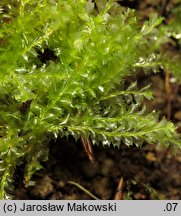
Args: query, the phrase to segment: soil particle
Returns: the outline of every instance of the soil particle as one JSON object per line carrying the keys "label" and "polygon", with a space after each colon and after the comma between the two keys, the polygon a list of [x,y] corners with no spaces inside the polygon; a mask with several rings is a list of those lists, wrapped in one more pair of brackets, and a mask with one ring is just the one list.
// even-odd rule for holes
{"label": "soil particle", "polygon": [[103,176],[109,176],[111,173],[114,167],[114,164],[113,160],[109,159],[105,159],[107,160],[103,161],[101,168],[101,170],[100,171]]}
{"label": "soil particle", "polygon": [[93,180],[94,190],[95,192],[100,198],[105,200],[110,199],[112,193],[111,188],[112,188],[111,183],[109,179],[105,177],[98,177],[100,178],[96,178]]}
{"label": "soil particle", "polygon": [[43,199],[48,196],[48,195],[54,191],[54,188],[52,184],[52,179],[47,175],[45,175],[36,185],[31,192],[31,195],[37,197],[41,197],[39,198]]}
{"label": "soil particle", "polygon": [[81,165],[81,168],[82,172],[86,177],[91,178],[95,176],[98,170],[98,166],[95,164],[89,162],[91,161],[87,160],[86,162]]}

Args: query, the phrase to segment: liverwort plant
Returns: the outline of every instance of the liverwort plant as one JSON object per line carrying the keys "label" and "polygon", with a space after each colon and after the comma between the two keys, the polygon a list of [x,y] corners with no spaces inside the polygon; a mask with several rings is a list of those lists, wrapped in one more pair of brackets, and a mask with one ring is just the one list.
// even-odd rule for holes
{"label": "liverwort plant", "polygon": [[143,142],[167,145],[172,144],[179,146],[180,142],[176,134],[174,125],[164,118],[158,122],[158,116],[155,112],[147,113],[146,108],[143,104],[143,98],[152,99],[152,94],[148,87],[139,90],[135,82],[129,86],[125,86],[125,78],[132,75],[138,66],[151,68],[156,60],[151,44],[147,39],[150,34],[154,34],[154,29],[162,22],[162,18],[152,18],[140,26],[132,10],[126,10],[120,14],[110,15],[111,2],[107,3],[105,8],[95,14],[93,2],[82,0],[3,0],[0,4],[0,127],[0,199],[10,199],[13,192],[13,175],[16,169],[20,164],[25,163],[24,182],[26,186],[34,184],[31,178],[34,173],[42,167],[40,162],[47,159],[49,140],[72,135],[77,141],[80,137],[89,138],[93,144],[118,147],[123,144],[130,146],[134,144],[140,147]]}

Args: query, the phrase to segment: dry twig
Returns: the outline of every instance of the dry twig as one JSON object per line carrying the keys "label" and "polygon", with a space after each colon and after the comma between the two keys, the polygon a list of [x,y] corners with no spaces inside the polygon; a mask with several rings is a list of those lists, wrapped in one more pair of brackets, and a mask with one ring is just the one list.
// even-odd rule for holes
{"label": "dry twig", "polygon": [[115,200],[123,200],[123,177],[121,177],[119,181],[118,185],[114,199]]}
{"label": "dry twig", "polygon": [[172,109],[171,104],[172,100],[171,95],[172,91],[171,93],[170,80],[169,72],[166,70],[165,73],[165,88],[167,96],[167,118],[169,121],[171,117],[171,113]]}
{"label": "dry twig", "polygon": [[81,133],[80,139],[86,153],[89,159],[93,164],[94,162],[94,156],[93,152],[92,143],[90,139],[89,138],[85,138]]}

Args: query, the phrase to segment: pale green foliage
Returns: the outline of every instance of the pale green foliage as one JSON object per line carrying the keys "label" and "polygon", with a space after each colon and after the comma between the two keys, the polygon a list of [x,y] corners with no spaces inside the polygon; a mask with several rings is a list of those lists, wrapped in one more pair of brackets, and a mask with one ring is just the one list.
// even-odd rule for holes
{"label": "pale green foliage", "polygon": [[[169,21],[168,25],[164,26],[161,27],[161,31],[163,35],[165,35],[166,36],[162,37],[162,41],[165,41],[163,40],[164,38],[166,42],[167,41],[175,45],[175,42],[176,40],[179,46],[181,46],[181,2],[180,5],[177,7],[173,9],[173,18]],[[165,56],[163,58],[162,63],[163,67],[167,69],[170,73],[173,73],[176,78],[180,81],[181,79],[181,63],[180,58],[181,60],[181,56],[180,52],[175,52],[174,56],[172,51],[171,54],[169,50],[166,50]],[[173,41],[174,38],[175,41]]]}
{"label": "pale green foliage", "polygon": [[[164,21],[168,24],[163,24],[161,25],[157,28],[149,35],[149,39],[152,44],[152,49],[151,47],[152,52],[156,53],[158,53],[150,56],[152,56],[151,61],[143,62],[142,64],[138,64],[139,67],[148,65],[154,67],[154,71],[157,72],[159,68],[161,68],[165,71],[167,71],[173,74],[175,78],[177,78],[180,82],[181,78],[181,60],[180,62],[181,57],[180,53],[181,37],[181,3],[180,5],[173,9],[171,17],[167,18],[168,19]],[[149,54],[150,53],[150,49],[148,49]],[[151,36],[152,40],[150,40]],[[152,61],[153,59],[154,57],[154,61]]]}
{"label": "pale green foliage", "polygon": [[[128,10],[121,14],[111,16],[108,12],[112,4],[108,4],[96,16],[93,12],[93,5],[87,5],[84,0],[77,1],[69,0],[27,0],[11,1],[5,0],[1,3],[0,54],[0,126],[0,172],[1,177],[0,188],[0,199],[8,199],[12,189],[12,179],[16,166],[26,162],[25,175],[25,182],[27,186],[33,184],[31,178],[32,174],[41,168],[40,162],[47,159],[48,149],[48,142],[53,138],[68,136],[72,135],[77,141],[82,133],[86,137],[90,137],[94,144],[119,146],[124,143],[129,146],[133,144],[140,146],[145,141],[149,143],[171,144],[179,144],[176,135],[174,125],[164,119],[159,122],[155,112],[146,114],[145,107],[141,105],[144,98],[151,99],[152,95],[148,87],[138,90],[135,82],[127,88],[124,83],[124,78],[134,73],[135,68],[143,61],[151,66],[154,62],[154,58],[150,61],[149,56],[152,51],[145,39],[163,19],[152,19],[141,27],[138,24],[133,11]],[[46,54],[47,50],[55,53],[46,60],[41,60],[41,55]]]}
{"label": "pale green foliage", "polygon": [[174,17],[172,18],[168,24],[167,28],[167,32],[168,36],[173,36],[174,38],[179,40],[180,46],[181,44],[181,2],[180,5],[177,7],[173,9],[173,13]]}

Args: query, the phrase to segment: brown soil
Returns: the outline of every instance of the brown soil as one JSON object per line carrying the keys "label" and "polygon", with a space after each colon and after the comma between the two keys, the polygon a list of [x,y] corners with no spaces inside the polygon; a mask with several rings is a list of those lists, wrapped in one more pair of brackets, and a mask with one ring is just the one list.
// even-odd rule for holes
{"label": "brown soil", "polygon": [[181,199],[181,154],[176,156],[169,154],[163,158],[164,152],[155,149],[156,146],[150,146],[146,145],[141,149],[134,147],[129,148],[124,147],[119,150],[115,149],[111,149],[94,148],[96,161],[93,165],[87,158],[83,151],[73,143],[62,140],[53,144],[49,161],[45,164],[45,168],[33,178],[37,180],[36,186],[26,189],[19,184],[16,191],[16,199],[63,199],[67,200],[72,199],[92,199],[89,195],[74,185],[67,182],[72,181],[81,185],[101,199],[114,199],[118,183],[120,178],[123,177],[124,185],[123,190],[125,199]]}

